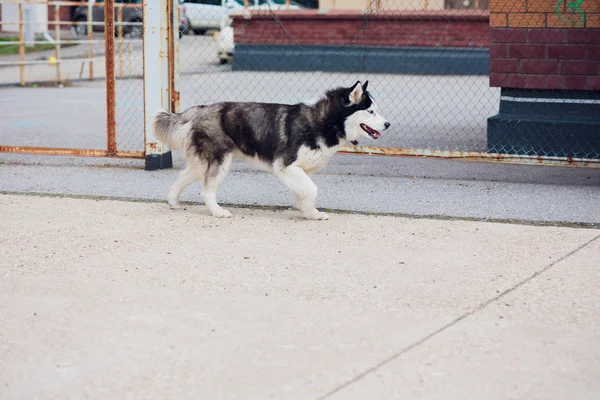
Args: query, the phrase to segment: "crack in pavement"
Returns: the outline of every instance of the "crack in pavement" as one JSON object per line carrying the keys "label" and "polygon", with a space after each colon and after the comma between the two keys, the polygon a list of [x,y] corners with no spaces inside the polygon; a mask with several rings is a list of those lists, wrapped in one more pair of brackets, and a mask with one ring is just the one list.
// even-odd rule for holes
{"label": "crack in pavement", "polygon": [[339,385],[327,393],[317,398],[317,400],[324,400],[341,391],[384,366],[399,358],[401,356],[455,325],[459,322],[487,307],[487,306],[519,288],[545,272],[557,264],[573,255],[600,238],[600,234],[555,261],[547,265],[540,270],[490,299],[480,304],[474,309],[458,317],[449,323],[443,326],[414,343],[402,349],[375,365],[369,368],[343,383]]}

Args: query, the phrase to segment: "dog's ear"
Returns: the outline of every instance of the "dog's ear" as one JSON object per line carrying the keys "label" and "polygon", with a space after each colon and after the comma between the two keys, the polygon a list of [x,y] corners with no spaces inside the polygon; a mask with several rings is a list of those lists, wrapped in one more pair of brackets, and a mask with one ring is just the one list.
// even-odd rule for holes
{"label": "dog's ear", "polygon": [[362,86],[362,88],[363,92],[367,92],[367,89],[369,81],[367,80]]}
{"label": "dog's ear", "polygon": [[354,105],[359,104],[363,95],[363,88],[360,81],[357,81],[352,87],[350,90],[350,93],[348,97],[348,100],[351,105]]}

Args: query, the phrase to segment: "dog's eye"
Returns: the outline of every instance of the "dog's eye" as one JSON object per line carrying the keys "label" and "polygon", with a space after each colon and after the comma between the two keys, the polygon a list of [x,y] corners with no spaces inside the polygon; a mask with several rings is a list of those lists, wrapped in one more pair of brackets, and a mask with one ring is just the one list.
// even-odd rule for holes
{"label": "dog's eye", "polygon": [[372,110],[367,110],[370,114],[374,115],[375,112]]}

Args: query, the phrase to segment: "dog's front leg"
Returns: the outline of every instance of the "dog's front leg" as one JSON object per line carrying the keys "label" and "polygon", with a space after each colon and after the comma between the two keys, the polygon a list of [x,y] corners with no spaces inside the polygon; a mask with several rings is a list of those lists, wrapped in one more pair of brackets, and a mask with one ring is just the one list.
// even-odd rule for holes
{"label": "dog's front leg", "polygon": [[275,169],[276,174],[280,179],[284,183],[293,191],[296,197],[296,204],[304,218],[316,220],[326,220],[329,218],[327,214],[323,212],[319,212],[315,207],[316,199],[318,190],[317,187],[303,169],[294,165],[277,169]]}

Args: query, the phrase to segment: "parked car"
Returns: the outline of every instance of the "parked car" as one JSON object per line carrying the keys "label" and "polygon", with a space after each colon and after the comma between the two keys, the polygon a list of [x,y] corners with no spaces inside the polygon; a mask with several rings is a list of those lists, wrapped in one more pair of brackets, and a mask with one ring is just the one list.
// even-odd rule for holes
{"label": "parked car", "polygon": [[188,34],[191,32],[191,28],[189,18],[187,14],[187,8],[185,4],[183,4],[183,0],[181,0],[180,3],[181,10],[180,19],[181,17],[180,24],[180,28],[179,37],[181,38],[183,34]]}
{"label": "parked car", "polygon": [[[283,10],[287,9],[285,0],[249,0],[249,9],[270,10]],[[290,10],[297,10],[302,9],[306,7],[295,1],[290,1]],[[235,0],[236,3],[243,5],[243,0]]]}
{"label": "parked car", "polygon": [[184,0],[183,4],[186,8],[186,13],[189,19],[190,29],[196,34],[203,34],[208,30],[219,30],[220,28],[221,21],[228,16],[229,12],[237,7],[234,3],[226,0]]}
{"label": "parked car", "polygon": [[[142,13],[141,0],[115,0],[115,3],[128,4],[139,4],[139,7],[124,7],[122,15],[123,22],[126,23],[123,28],[123,33],[128,34],[132,37],[141,38],[143,31],[142,21],[143,23]],[[78,22],[72,25],[72,29],[77,36],[87,36],[88,26],[83,23],[88,21],[87,17],[88,13],[88,6],[77,6],[72,13],[72,22]],[[95,22],[104,22],[104,6],[95,4],[92,8],[92,20]],[[179,36],[181,37],[185,31],[189,29],[189,24],[184,8],[179,29]],[[104,31],[104,25],[97,24],[92,27],[93,31],[101,32]],[[115,22],[117,22],[117,8],[115,5]],[[95,3],[100,4],[104,3],[104,0],[96,0]],[[115,23],[115,32],[118,32],[118,27]]]}
{"label": "parked car", "polygon": [[[222,21],[234,10],[240,10],[244,8],[244,0],[184,0],[183,4],[185,4],[192,31],[197,34],[203,34],[208,30],[220,30]],[[286,5],[285,0],[249,0],[249,10],[276,10],[285,9]],[[301,9],[306,7],[292,1],[289,9]]]}

